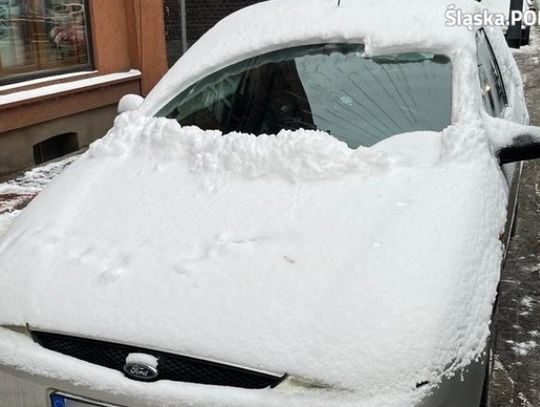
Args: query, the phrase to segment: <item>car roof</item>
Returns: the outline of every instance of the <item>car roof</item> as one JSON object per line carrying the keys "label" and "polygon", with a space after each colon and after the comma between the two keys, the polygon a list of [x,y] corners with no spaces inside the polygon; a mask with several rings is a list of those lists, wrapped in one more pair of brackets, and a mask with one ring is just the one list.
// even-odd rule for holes
{"label": "car roof", "polygon": [[[338,7],[338,0],[272,0],[250,6],[228,16],[210,30],[184,54],[152,91],[141,106],[141,111],[146,114],[153,114],[173,97],[195,82],[220,69],[253,56],[290,46],[319,43],[342,42],[365,43],[367,55],[419,50],[443,53],[449,55],[455,48],[475,49],[474,32],[464,27],[447,27],[445,15],[450,2],[446,0],[386,0],[342,0]],[[464,13],[477,13],[483,8],[474,0],[457,0],[453,4]]]}

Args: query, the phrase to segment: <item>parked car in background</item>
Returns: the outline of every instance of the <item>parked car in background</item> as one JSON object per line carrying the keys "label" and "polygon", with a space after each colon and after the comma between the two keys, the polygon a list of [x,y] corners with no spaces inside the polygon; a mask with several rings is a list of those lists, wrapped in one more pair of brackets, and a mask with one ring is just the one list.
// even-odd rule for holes
{"label": "parked car in background", "polygon": [[[510,18],[511,8],[511,0],[481,0],[481,4],[487,8],[493,13],[501,14],[505,15],[508,20]],[[512,46],[516,47],[528,45],[530,41],[530,26],[523,24],[521,31],[521,37],[520,41]],[[525,13],[529,11],[534,11],[535,13],[538,9],[538,6],[536,0],[523,0],[522,8],[522,12]],[[508,27],[503,27],[504,32],[507,34]]]}
{"label": "parked car in background", "polygon": [[[142,102],[131,96],[123,101],[114,128],[34,199],[0,240],[0,407],[149,406],[259,406],[460,407],[479,406],[487,387],[490,323],[506,242],[512,226],[521,160],[540,157],[540,130],[529,126],[519,71],[499,29],[489,28],[445,27],[446,0],[386,1],[275,0],[250,6],[224,19],[195,44]],[[459,0],[456,5],[471,13],[482,10],[476,1]]]}

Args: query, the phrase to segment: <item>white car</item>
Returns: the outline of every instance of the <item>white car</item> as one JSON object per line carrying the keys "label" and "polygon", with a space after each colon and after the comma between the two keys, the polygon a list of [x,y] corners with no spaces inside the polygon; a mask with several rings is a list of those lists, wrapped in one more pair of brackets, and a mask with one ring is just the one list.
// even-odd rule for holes
{"label": "white car", "polygon": [[[467,407],[481,404],[489,347],[490,324],[506,239],[510,235],[520,160],[540,157],[540,130],[529,126],[519,71],[499,29],[444,26],[447,0],[341,0],[272,0],[243,9],[217,24],[179,60],[142,103],[133,95],[123,100],[113,129],[45,189],[21,214],[0,241],[0,407],[165,406],[384,406]],[[455,4],[470,14],[481,10],[477,2],[461,0]]]}

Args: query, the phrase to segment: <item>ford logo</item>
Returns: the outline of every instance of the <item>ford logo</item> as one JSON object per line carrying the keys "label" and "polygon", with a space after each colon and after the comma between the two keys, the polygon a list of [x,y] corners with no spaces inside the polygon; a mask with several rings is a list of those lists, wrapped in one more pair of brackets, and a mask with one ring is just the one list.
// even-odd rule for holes
{"label": "ford logo", "polygon": [[124,365],[123,369],[126,375],[130,378],[137,380],[145,381],[149,381],[153,380],[157,378],[159,374],[158,369],[152,366],[139,363],[132,363],[128,362]]}

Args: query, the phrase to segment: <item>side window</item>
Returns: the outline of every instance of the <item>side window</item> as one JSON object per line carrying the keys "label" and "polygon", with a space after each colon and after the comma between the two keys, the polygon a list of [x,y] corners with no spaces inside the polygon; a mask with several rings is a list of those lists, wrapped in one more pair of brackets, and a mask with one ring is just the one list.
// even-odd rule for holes
{"label": "side window", "polygon": [[476,39],[477,45],[477,56],[478,68],[480,79],[481,89],[484,105],[487,113],[494,117],[501,116],[507,104],[507,98],[500,70],[494,53],[491,45],[484,30],[478,30]]}

